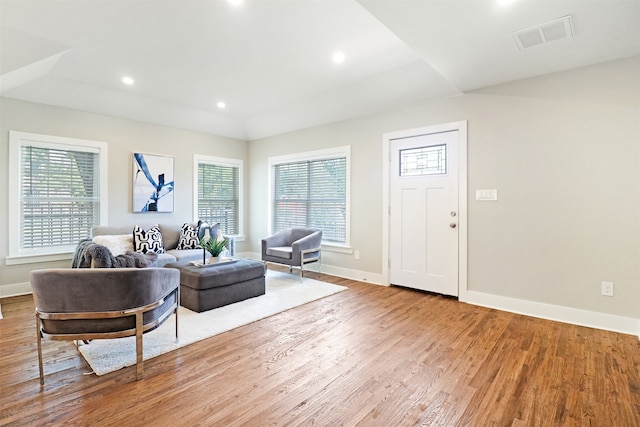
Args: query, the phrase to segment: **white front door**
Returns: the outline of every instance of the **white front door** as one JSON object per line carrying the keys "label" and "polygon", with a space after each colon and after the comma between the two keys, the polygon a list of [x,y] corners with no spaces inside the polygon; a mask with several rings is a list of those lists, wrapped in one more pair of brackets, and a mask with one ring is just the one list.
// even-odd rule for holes
{"label": "white front door", "polygon": [[438,133],[417,135],[390,140],[390,197],[389,278],[391,284],[404,286],[447,295],[458,296],[458,130]]}

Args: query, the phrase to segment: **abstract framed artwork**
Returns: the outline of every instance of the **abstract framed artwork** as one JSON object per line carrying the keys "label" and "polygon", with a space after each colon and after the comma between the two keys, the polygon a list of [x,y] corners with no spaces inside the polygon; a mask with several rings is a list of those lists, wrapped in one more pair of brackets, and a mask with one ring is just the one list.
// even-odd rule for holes
{"label": "abstract framed artwork", "polygon": [[133,212],[173,212],[174,208],[174,157],[137,153],[133,153]]}

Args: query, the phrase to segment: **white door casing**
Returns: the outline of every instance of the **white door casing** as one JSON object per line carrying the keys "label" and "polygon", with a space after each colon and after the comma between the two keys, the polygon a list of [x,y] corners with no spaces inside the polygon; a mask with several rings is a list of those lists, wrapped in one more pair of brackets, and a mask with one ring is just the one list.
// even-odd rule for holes
{"label": "white door casing", "polygon": [[[387,211],[383,223],[385,233],[383,258],[389,262],[383,269],[383,275],[388,279],[387,283],[456,296],[465,301],[466,294],[466,121],[384,134],[383,148],[387,154],[385,161],[387,166],[383,185],[386,197],[383,201]],[[423,171],[406,171],[400,175],[400,152],[405,153],[405,158],[412,159],[413,148],[438,147],[446,146],[446,168],[438,171],[429,170]]]}

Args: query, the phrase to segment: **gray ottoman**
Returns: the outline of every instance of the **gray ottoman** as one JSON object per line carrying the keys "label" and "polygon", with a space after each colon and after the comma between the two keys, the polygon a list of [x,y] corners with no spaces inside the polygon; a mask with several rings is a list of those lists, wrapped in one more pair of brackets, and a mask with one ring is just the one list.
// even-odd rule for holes
{"label": "gray ottoman", "polygon": [[244,259],[239,259],[235,262],[216,266],[197,267],[188,262],[169,263],[164,267],[180,269],[180,304],[193,311],[202,312],[257,296],[265,294],[265,265],[259,261]]}

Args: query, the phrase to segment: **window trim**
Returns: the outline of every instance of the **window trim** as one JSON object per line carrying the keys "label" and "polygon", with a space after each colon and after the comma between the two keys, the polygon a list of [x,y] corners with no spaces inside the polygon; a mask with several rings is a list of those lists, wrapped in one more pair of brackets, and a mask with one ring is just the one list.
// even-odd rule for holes
{"label": "window trim", "polygon": [[44,248],[25,250],[20,248],[20,227],[12,227],[11,224],[20,224],[21,213],[20,208],[20,194],[22,174],[22,166],[20,158],[20,154],[22,146],[32,146],[44,148],[98,152],[99,156],[99,180],[100,192],[99,201],[100,223],[108,223],[108,144],[104,142],[15,131],[9,131],[9,161],[8,192],[9,254],[5,259],[6,265],[12,265],[71,259],[75,248],[68,247],[51,250]]}
{"label": "window trim", "polygon": [[198,204],[198,167],[201,163],[219,166],[234,167],[238,168],[238,218],[238,234],[230,235],[238,241],[242,241],[245,239],[244,230],[244,177],[243,160],[239,159],[218,157],[198,154],[194,154],[193,181],[193,220],[197,222]]}
{"label": "window trim", "polygon": [[345,243],[329,242],[323,240],[322,245],[328,247],[351,250],[351,184],[351,146],[346,145],[325,149],[290,154],[278,156],[273,156],[268,158],[268,194],[267,225],[267,231],[269,235],[273,234],[273,192],[274,166],[280,164],[308,161],[331,159],[343,156],[346,160],[345,171],[346,175],[345,180],[345,207],[346,211],[345,224]]}

